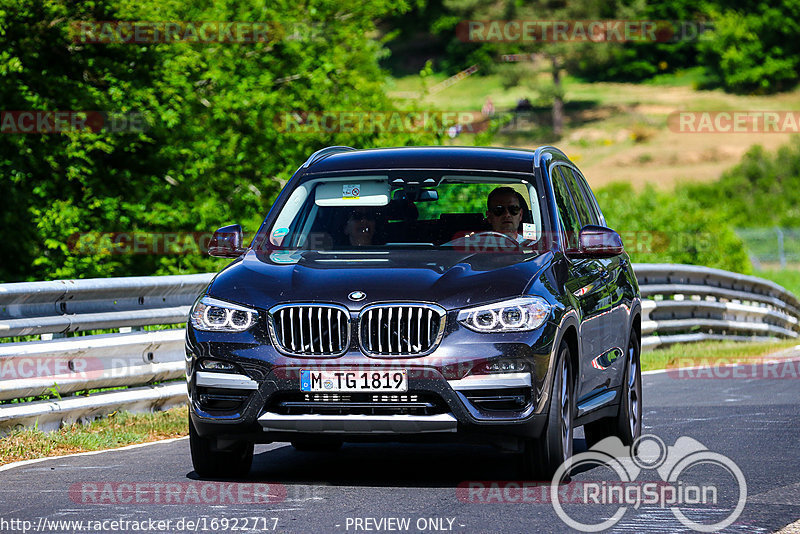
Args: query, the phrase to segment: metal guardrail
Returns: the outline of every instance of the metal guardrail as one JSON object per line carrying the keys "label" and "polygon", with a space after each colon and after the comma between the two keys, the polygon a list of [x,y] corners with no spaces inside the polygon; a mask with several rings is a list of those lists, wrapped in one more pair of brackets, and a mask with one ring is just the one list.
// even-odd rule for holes
{"label": "metal guardrail", "polygon": [[668,264],[635,264],[634,268],[643,298],[642,345],[646,350],[665,345],[715,339],[742,340],[763,340],[773,338],[797,338],[800,334],[800,302],[796,296],[777,284],[760,278],[699,266]]}
{"label": "metal guardrail", "polygon": [[[179,405],[186,402],[186,383],[149,384],[183,378],[185,371],[184,328],[167,330],[122,332],[0,344],[0,400],[27,398],[54,392],[63,395],[94,389],[129,386],[125,391],[110,391],[88,396],[73,396],[62,399],[0,405],[0,431],[37,422],[40,429],[53,429],[64,423],[88,419],[117,410],[151,409]],[[0,284],[0,338],[40,334],[65,335],[72,332],[107,329],[128,329],[154,325],[173,325],[185,323],[191,304],[212,278],[213,274],[151,277],[135,277]]]}
{"label": "metal guardrail", "polygon": [[200,292],[212,280],[213,274],[185,275],[52,281],[0,284],[0,337],[6,337],[46,333],[59,333],[125,327],[184,323],[188,315],[189,307]]}
{"label": "metal guardrail", "polygon": [[[0,400],[34,397],[54,391],[64,395],[91,389],[126,386],[130,389],[59,399],[0,405],[0,430],[37,423],[41,429],[57,428],[60,424],[91,418],[120,409],[131,410],[161,408],[186,403],[186,385],[182,382],[168,382],[153,386],[149,384],[183,378],[185,369],[184,329],[90,335],[0,344]],[[762,279],[704,267],[667,264],[635,264],[634,268],[643,297],[642,344],[645,349],[671,344],[716,339],[743,341],[799,337],[800,300],[781,286]],[[213,274],[186,275],[0,284],[0,337],[40,334],[62,334],[89,330],[185,323],[192,302],[210,281]]]}

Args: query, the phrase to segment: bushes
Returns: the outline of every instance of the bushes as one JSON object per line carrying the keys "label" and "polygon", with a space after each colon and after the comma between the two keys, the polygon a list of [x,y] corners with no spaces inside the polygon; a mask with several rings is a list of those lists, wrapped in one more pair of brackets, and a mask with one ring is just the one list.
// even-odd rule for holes
{"label": "bushes", "polygon": [[759,146],[755,146],[746,153],[739,164],[725,172],[718,182],[686,186],[689,196],[702,207],[719,211],[732,226],[747,228],[780,226],[787,227],[800,227],[800,139],[795,139],[793,143],[780,148],[773,156]]}
{"label": "bushes", "polygon": [[773,2],[760,2],[752,6],[742,6],[741,10],[720,12],[713,19],[714,29],[699,45],[701,63],[706,65],[712,82],[730,92],[743,93],[772,93],[787,90],[794,86],[800,78],[800,40],[796,37],[800,31],[800,2],[796,0],[781,0]]}
{"label": "bushes", "polygon": [[[357,8],[329,0],[313,0],[300,4],[278,2],[216,3],[175,0],[99,0],[95,2],[0,0],[0,97],[6,110],[95,110],[124,113],[143,112],[149,121],[145,132],[74,131],[63,134],[0,135],[0,197],[5,201],[0,220],[8,238],[0,242],[0,257],[13,259],[0,264],[0,282],[12,281],[210,271],[221,261],[198,255],[111,254],[99,249],[75,254],[70,245],[78,234],[89,232],[117,232],[149,234],[205,232],[237,221],[254,232],[284,182],[311,152],[325,145],[346,144],[361,147],[436,143],[434,135],[373,132],[303,134],[280,131],[278,119],[294,112],[322,110],[391,110],[393,105],[384,92],[383,74],[378,66],[382,45],[369,36],[375,32],[375,20],[405,8],[403,4],[384,0],[361,1]],[[295,37],[255,43],[73,43],[70,21],[273,21],[286,28],[307,27],[311,30]]]}
{"label": "bushes", "polygon": [[595,191],[608,225],[621,233],[626,249],[634,262],[651,263],[678,263],[702,265],[743,273],[751,272],[750,262],[742,243],[724,217],[716,210],[704,207],[690,197],[686,191],[679,188],[673,192],[658,191],[650,186],[635,194],[630,184],[614,184]]}
{"label": "bushes", "polygon": [[609,226],[620,230],[634,262],[672,262],[704,265],[748,274],[752,270],[745,245],[735,232],[734,228],[761,228],[786,227],[800,227],[800,138],[792,143],[771,154],[758,145],[746,153],[739,164],[725,172],[719,180],[711,183],[678,185],[672,192],[658,191],[649,186],[637,195],[629,184],[616,184],[599,189],[597,197]]}

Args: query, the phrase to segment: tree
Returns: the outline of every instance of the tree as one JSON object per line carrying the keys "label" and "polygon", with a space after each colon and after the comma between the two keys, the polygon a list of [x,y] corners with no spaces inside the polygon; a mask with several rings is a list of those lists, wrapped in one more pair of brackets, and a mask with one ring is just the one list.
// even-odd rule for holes
{"label": "tree", "polygon": [[[5,281],[206,271],[221,263],[200,253],[186,255],[114,254],[98,238],[76,254],[75,235],[93,232],[204,232],[237,221],[253,232],[287,178],[312,151],[329,144],[348,144],[358,147],[434,143],[437,137],[425,134],[372,131],[304,134],[281,131],[275,119],[287,112],[325,110],[387,110],[393,107],[383,91],[383,76],[377,61],[385,52],[374,38],[375,20],[406,9],[407,5],[387,0],[370,0],[351,7],[331,0],[312,0],[301,5],[287,0],[240,3],[142,0],[101,0],[84,4],[61,0],[0,0],[0,96],[7,110],[95,110],[120,113],[139,112],[147,116],[148,128],[143,132],[73,131],[62,134],[0,135],[0,192],[8,206],[1,214],[4,229],[15,238],[0,242],[0,254],[9,259],[0,266],[0,278]],[[147,44],[74,42],[70,21],[270,21],[277,29],[267,42],[245,43],[164,42]]]}
{"label": "tree", "polygon": [[796,37],[800,31],[800,0],[781,0],[774,2],[748,1],[724,10],[716,10],[713,16],[713,31],[700,44],[700,59],[706,65],[713,83],[721,86],[728,91],[739,93],[771,93],[788,90],[795,86],[800,79],[800,40]]}

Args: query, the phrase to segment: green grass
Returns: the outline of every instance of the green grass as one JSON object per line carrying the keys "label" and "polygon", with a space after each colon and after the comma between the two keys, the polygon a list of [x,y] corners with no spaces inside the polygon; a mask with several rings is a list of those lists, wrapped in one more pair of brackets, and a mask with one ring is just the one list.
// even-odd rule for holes
{"label": "green grass", "polygon": [[699,87],[705,82],[705,67],[698,66],[689,69],[679,70],[674,72],[657,75],[650,79],[646,80],[642,83],[655,86],[668,87],[686,86]]}
{"label": "green grass", "polygon": [[786,269],[782,270],[778,269],[776,270],[761,270],[754,272],[755,276],[770,280],[782,286],[793,293],[800,298],[800,270]]}
{"label": "green grass", "polygon": [[[64,398],[92,395],[98,393],[128,389],[131,386],[120,386],[83,390],[73,392],[62,395],[59,390],[57,382],[53,386],[49,388],[49,392],[36,396],[26,397],[4,400],[0,400],[0,406],[8,404],[15,404],[54,399],[61,400]],[[150,385],[156,385],[161,382],[155,382]],[[183,381],[183,379],[178,380]]]}
{"label": "green grass", "polygon": [[656,370],[679,366],[688,367],[716,362],[721,364],[738,362],[760,358],[779,351],[798,346],[798,340],[783,340],[774,342],[763,342],[745,343],[729,341],[725,342],[703,342],[691,344],[681,344],[642,353],[641,358],[642,371]]}
{"label": "green grass", "polygon": [[63,455],[72,453],[110,449],[133,444],[184,436],[188,433],[187,420],[188,408],[184,406],[160,412],[137,414],[126,412],[116,412],[87,424],[73,424],[52,432],[43,432],[37,429],[26,429],[16,430],[0,439],[0,465],[22,460]]}

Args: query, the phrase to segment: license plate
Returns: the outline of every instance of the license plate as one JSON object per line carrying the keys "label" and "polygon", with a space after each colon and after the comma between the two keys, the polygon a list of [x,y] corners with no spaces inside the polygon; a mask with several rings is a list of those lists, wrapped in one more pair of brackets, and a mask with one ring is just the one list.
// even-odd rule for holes
{"label": "license plate", "polygon": [[351,371],[347,370],[328,370],[324,371],[300,370],[300,379],[301,391],[316,392],[358,392],[362,391],[373,392],[404,392],[408,390],[407,373],[406,369],[394,369],[388,370]]}

